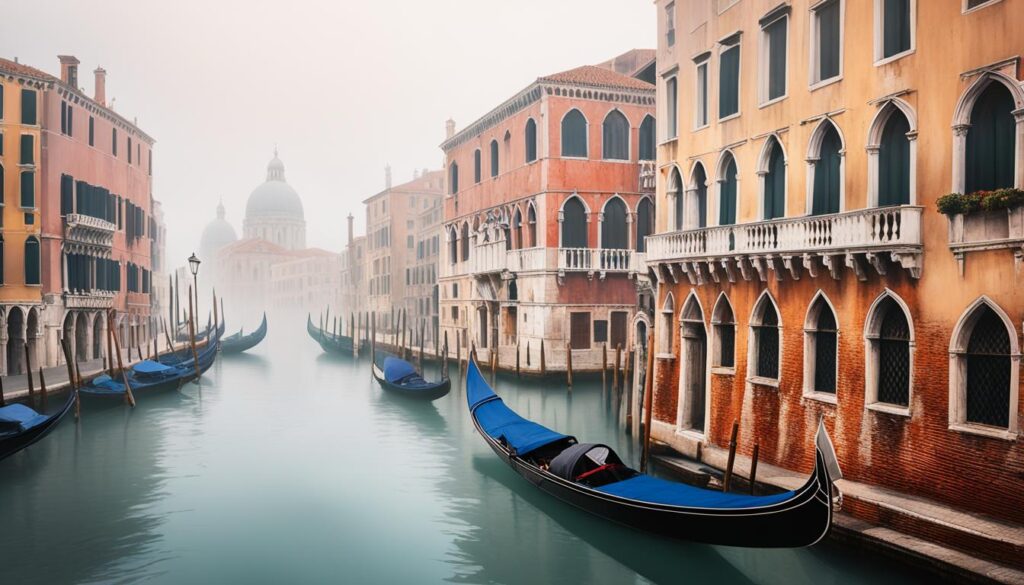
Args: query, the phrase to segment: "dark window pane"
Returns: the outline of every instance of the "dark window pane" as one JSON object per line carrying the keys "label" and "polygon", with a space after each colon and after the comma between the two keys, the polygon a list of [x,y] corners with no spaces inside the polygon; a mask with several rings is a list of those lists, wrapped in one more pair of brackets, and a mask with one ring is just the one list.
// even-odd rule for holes
{"label": "dark window pane", "polygon": [[588,248],[586,214],[585,207],[581,201],[577,198],[573,197],[566,202],[563,208],[562,235],[562,242],[561,246],[565,248]]}
{"label": "dark window pane", "polygon": [[668,138],[676,138],[678,135],[677,121],[678,117],[678,91],[677,78],[673,77],[666,81],[666,104],[667,130]]}
{"label": "dark window pane", "polygon": [[677,169],[673,169],[670,184],[672,187],[672,197],[674,210],[675,229],[680,230],[684,229],[685,223],[685,203],[684,199],[685,193],[685,188],[680,174]]}
{"label": "dark window pane", "polygon": [[764,219],[771,219],[785,217],[785,162],[781,146],[772,138],[773,144],[768,163],[768,171],[764,178],[765,184]]}
{"label": "dark window pane", "polygon": [[755,327],[755,331],[757,346],[757,352],[756,375],[763,378],[778,379],[779,340],[778,317],[773,305],[765,301],[761,323]]}
{"label": "dark window pane", "polygon": [[1016,138],[1016,127],[1013,112],[1015,108],[1014,100],[1008,89],[1000,83],[992,81],[975,102],[971,115],[971,124],[967,135],[966,154],[966,192],[971,193],[978,191],[1014,187]]}
{"label": "dark window pane", "polygon": [[694,171],[695,195],[697,197],[698,217],[697,227],[702,228],[707,226],[707,179],[703,165],[698,164]]}
{"label": "dark window pane", "polygon": [[450,166],[449,178],[450,186],[450,194],[456,194],[459,188],[458,183],[458,168],[457,164],[453,162]]}
{"label": "dark window pane", "polygon": [[616,198],[609,200],[604,209],[604,217],[601,223],[601,249],[623,249],[628,248],[628,231],[626,206],[621,199]]}
{"label": "dark window pane", "polygon": [[68,175],[61,175],[61,215],[65,215],[73,213],[73,194],[74,186],[72,177]]}
{"label": "dark window pane", "polygon": [[774,99],[783,96],[786,92],[786,59],[787,29],[788,19],[782,18],[765,29],[768,36],[769,51],[768,66],[768,100]]}
{"label": "dark window pane", "polygon": [[571,313],[570,345],[572,349],[590,349],[591,313]]}
{"label": "dark window pane", "polygon": [[585,118],[579,110],[573,109],[563,119],[561,125],[561,137],[562,141],[561,150],[561,155],[565,157],[587,157],[588,153],[587,144],[587,123]]}
{"label": "dark window pane", "polygon": [[719,348],[719,365],[723,367],[734,367],[735,363],[734,359],[735,347],[735,330],[733,325],[730,323],[717,325],[718,330]]}
{"label": "dark window pane", "polygon": [[639,131],[639,159],[647,161],[656,159],[656,148],[655,121],[653,117],[648,115],[642,121]]}
{"label": "dark window pane", "polygon": [[724,176],[720,186],[721,195],[720,202],[720,212],[719,225],[731,225],[736,223],[737,213],[737,168],[734,160],[730,157],[726,164]]}
{"label": "dark window pane", "polygon": [[819,159],[814,163],[815,167],[812,208],[812,213],[817,215],[824,214],[838,213],[840,205],[840,184],[842,159],[840,152],[842,147],[838,133],[833,126],[829,125],[823,137],[819,153]]}
{"label": "dark window pane", "polygon": [[697,79],[697,96],[696,94],[697,103],[696,126],[705,126],[708,122],[708,79],[707,75],[708,71],[708,64],[705,62],[698,66],[696,71]]}
{"label": "dark window pane", "polygon": [[536,122],[532,119],[527,121],[525,132],[525,153],[527,162],[531,162],[537,160],[537,127]]}
{"label": "dark window pane", "polygon": [[91,115],[89,118],[88,133],[88,140],[89,146],[94,146],[94,119]]}
{"label": "dark window pane", "polygon": [[884,0],[883,29],[883,57],[889,57],[901,53],[910,49],[910,0]]}
{"label": "dark window pane", "polygon": [[626,342],[627,320],[628,314],[624,312],[616,311],[611,313],[611,320],[610,343],[611,347],[626,347]]}
{"label": "dark window pane", "polygon": [[37,125],[37,95],[34,90],[22,89],[21,92],[22,112],[21,119],[22,124],[33,125]]}
{"label": "dark window pane", "polygon": [[967,355],[966,420],[970,422],[1000,427],[1007,427],[1009,423],[1010,378],[1011,374],[1010,342],[1007,330],[1002,321],[995,312],[986,307],[982,315],[977,319],[968,342]]}
{"label": "dark window pane", "polygon": [[645,198],[640,201],[637,211],[637,234],[636,251],[642,253],[646,251],[646,247],[645,238],[653,233],[653,207],[649,199]]}
{"label": "dark window pane", "polygon": [[630,129],[628,119],[620,112],[616,110],[609,113],[603,124],[603,158],[614,160],[629,160],[629,133]]}
{"label": "dark window pane", "polygon": [[892,299],[886,299],[879,309],[883,313],[879,336],[878,391],[877,398],[879,402],[904,406],[909,406],[909,390],[910,370],[909,347],[910,338],[909,325],[901,308]]}
{"label": "dark window pane", "polygon": [[815,338],[814,390],[818,392],[836,393],[837,335],[836,321],[831,310],[823,301],[818,301],[821,305],[818,320],[814,334]]}
{"label": "dark window pane", "polygon": [[841,37],[840,26],[840,4],[838,0],[834,1],[817,9],[816,13],[818,25],[818,62],[819,66],[818,77],[819,82],[839,75],[840,61],[840,41]]}
{"label": "dark window pane", "polygon": [[603,343],[608,341],[608,321],[604,320],[595,320],[593,324],[594,332],[593,341],[596,343]]}
{"label": "dark window pane", "polygon": [[36,285],[40,284],[40,260],[39,241],[34,237],[30,237],[26,240],[24,251],[25,275],[25,283],[31,285]]}
{"label": "dark window pane", "polygon": [[34,164],[34,136],[29,134],[23,134],[20,138],[20,164]]}
{"label": "dark window pane", "polygon": [[739,89],[740,47],[737,45],[721,53],[720,58],[719,117],[723,118],[735,114],[739,111]]}
{"label": "dark window pane", "polygon": [[893,111],[886,123],[882,136],[879,154],[879,206],[904,205],[909,203],[910,169],[910,146],[907,134],[910,130],[906,117],[899,111]]}
{"label": "dark window pane", "polygon": [[481,180],[482,171],[481,151],[478,149],[474,151],[474,182],[478,184]]}
{"label": "dark window pane", "polygon": [[20,188],[21,199],[20,201],[21,207],[27,208],[31,208],[35,207],[35,188],[34,179],[35,173],[31,171],[22,171],[20,177],[21,181]]}
{"label": "dark window pane", "polygon": [[492,140],[490,144],[490,160],[491,164],[490,173],[490,177],[496,177],[499,173],[499,155],[498,144],[496,140]]}

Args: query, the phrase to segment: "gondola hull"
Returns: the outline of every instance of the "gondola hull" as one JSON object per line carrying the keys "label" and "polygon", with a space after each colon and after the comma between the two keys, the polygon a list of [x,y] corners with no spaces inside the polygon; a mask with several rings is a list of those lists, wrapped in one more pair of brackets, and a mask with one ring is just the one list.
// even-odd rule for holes
{"label": "gondola hull", "polygon": [[264,313],[261,324],[257,330],[247,335],[237,334],[221,341],[221,352],[225,354],[235,354],[244,352],[256,346],[265,338],[267,331],[267,323],[266,316]]}
{"label": "gondola hull", "polygon": [[319,344],[324,352],[334,355],[338,355],[348,357],[354,357],[354,341],[352,337],[340,335],[335,336],[331,333],[323,332],[320,328],[313,324],[310,317],[307,317],[307,332],[311,338]]}
{"label": "gondola hull", "polygon": [[46,421],[23,432],[9,435],[0,435],[0,461],[28,447],[43,438],[55,428],[73,407],[75,400],[75,392],[70,392],[60,411],[49,416]]}
{"label": "gondola hull", "polygon": [[[832,520],[833,487],[826,460],[821,450],[817,450],[814,471],[804,485],[783,500],[767,505],[744,507],[703,507],[672,505],[620,497],[561,477],[516,454],[500,441],[489,435],[478,420],[475,409],[470,408],[474,426],[498,457],[529,482],[552,496],[585,511],[630,527],[669,537],[714,545],[766,548],[789,548],[811,546],[829,534]],[[473,375],[467,372],[467,380]],[[470,367],[477,368],[475,361]]]}
{"label": "gondola hull", "polygon": [[383,389],[387,391],[407,398],[428,401],[432,401],[445,396],[450,392],[451,383],[450,378],[440,381],[428,388],[410,388],[397,384],[392,383],[387,381],[377,365],[373,363],[373,376]]}

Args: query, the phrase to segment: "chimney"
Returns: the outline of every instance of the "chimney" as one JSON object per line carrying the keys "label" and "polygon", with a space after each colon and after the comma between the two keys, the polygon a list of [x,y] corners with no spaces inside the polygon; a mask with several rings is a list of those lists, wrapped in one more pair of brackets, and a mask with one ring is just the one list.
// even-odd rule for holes
{"label": "chimney", "polygon": [[390,165],[386,165],[385,170],[385,189],[391,189],[392,185],[392,174]]}
{"label": "chimney", "polygon": [[77,69],[80,62],[76,57],[69,55],[59,55],[58,58],[61,65],[61,78],[62,82],[74,88],[78,89],[78,84]]}
{"label": "chimney", "polygon": [[354,240],[353,227],[354,217],[352,213],[349,213],[347,217],[348,225],[348,245],[351,246]]}
{"label": "chimney", "polygon": [[94,72],[95,78],[94,101],[95,101],[102,106],[106,106],[105,93],[105,86],[106,72],[102,67],[98,67]]}
{"label": "chimney", "polygon": [[456,122],[452,119],[448,119],[445,124],[446,132],[446,139],[450,139],[454,136],[456,128]]}

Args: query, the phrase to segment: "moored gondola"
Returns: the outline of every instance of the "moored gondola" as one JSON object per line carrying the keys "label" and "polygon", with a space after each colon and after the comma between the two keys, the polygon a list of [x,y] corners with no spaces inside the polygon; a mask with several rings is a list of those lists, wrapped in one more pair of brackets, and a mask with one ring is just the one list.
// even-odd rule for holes
{"label": "moored gondola", "polygon": [[[94,396],[123,396],[127,390],[124,382],[126,376],[134,394],[155,392],[178,389],[185,384],[196,379],[196,370],[192,357],[178,363],[170,365],[151,360],[144,360],[134,365],[124,374],[115,379],[105,374],[97,377],[82,386],[81,390],[83,394]],[[217,340],[213,340],[197,354],[200,373],[205,373],[214,363],[219,348]]]}
{"label": "moored gondola", "polygon": [[815,465],[810,477],[799,489],[772,495],[753,496],[703,489],[639,473],[623,464],[609,447],[596,444],[579,444],[574,437],[559,433],[521,417],[507,406],[491,389],[480,372],[473,358],[467,368],[467,402],[475,427],[496,454],[527,480],[547,493],[593,514],[636,528],[675,538],[717,545],[768,548],[810,546],[828,535],[832,522],[834,481],[842,477],[830,440],[822,422],[817,431]]}
{"label": "moored gondola", "polygon": [[313,324],[311,317],[307,314],[307,332],[312,339],[318,343],[325,352],[332,354],[350,357],[354,356],[354,341],[351,336],[339,335],[324,331],[319,327]]}
{"label": "moored gondola", "polygon": [[76,391],[69,391],[65,401],[59,410],[50,414],[43,414],[25,405],[16,403],[0,407],[0,461],[5,458],[37,442],[53,430],[71,409],[75,402]]}
{"label": "moored gondola", "polygon": [[[383,389],[406,397],[424,400],[435,400],[448,394],[450,390],[450,378],[445,378],[436,382],[429,382],[422,377],[411,363],[391,355],[383,354],[375,357],[375,361],[372,365],[373,376]],[[378,366],[377,359],[381,359],[382,363]]]}
{"label": "moored gondola", "polygon": [[226,337],[221,340],[221,351],[225,354],[234,354],[243,352],[256,346],[265,338],[267,331],[267,322],[266,315],[264,312],[260,326],[255,331],[245,336],[241,330],[237,333],[230,336]]}

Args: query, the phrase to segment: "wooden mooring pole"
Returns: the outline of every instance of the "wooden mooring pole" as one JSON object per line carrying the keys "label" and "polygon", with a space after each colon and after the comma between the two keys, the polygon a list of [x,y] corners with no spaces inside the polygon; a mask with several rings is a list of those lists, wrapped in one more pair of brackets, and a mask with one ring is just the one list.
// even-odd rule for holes
{"label": "wooden mooring pole", "polygon": [[516,351],[516,360],[515,364],[516,376],[520,377],[521,373],[520,368],[520,345],[517,340]]}
{"label": "wooden mooring pole", "polygon": [[47,407],[47,391],[44,374],[43,367],[39,366],[40,393],[41,401],[41,408],[45,411]]}
{"label": "wooden mooring pole", "polygon": [[545,347],[545,343],[542,338],[540,345],[540,372],[541,376],[546,375],[546,364]]}
{"label": "wooden mooring pole", "polygon": [[755,442],[753,449],[752,456],[751,470],[749,480],[749,487],[750,495],[755,495],[756,476],[759,453],[759,443]]}
{"label": "wooden mooring pole", "polygon": [[29,346],[27,342],[23,344],[25,356],[27,380],[30,402],[33,407],[35,407],[35,394],[30,355]]}
{"label": "wooden mooring pole", "polygon": [[[199,380],[201,376],[196,347],[195,334],[195,326],[191,287],[190,285],[189,290],[189,332],[191,347],[196,375],[196,379]],[[118,341],[115,334],[115,346],[117,346]],[[120,349],[118,348],[119,361],[120,359]]]}
{"label": "wooden mooring pole", "polygon": [[734,464],[737,445],[738,425],[738,420],[734,420],[731,432],[727,465],[725,472],[722,489],[723,492],[728,492],[730,487]]}
{"label": "wooden mooring pole", "polygon": [[[70,391],[76,392],[75,415],[77,421],[80,417],[81,410],[80,407],[80,397],[78,393],[78,386],[72,362],[70,348],[66,339],[61,339],[60,344],[65,357],[68,374],[68,378],[70,387]],[[2,393],[2,389],[0,389],[0,406],[3,406]]]}
{"label": "wooden mooring pole", "polygon": [[607,364],[607,343],[602,343],[602,387],[606,386]]}
{"label": "wooden mooring pole", "polygon": [[[116,353],[119,371],[122,373],[122,378],[126,391],[125,397],[126,403],[135,408],[136,403],[131,389],[129,377],[124,368],[120,346],[116,331],[113,331],[113,317],[112,319],[113,309],[108,314],[108,330],[110,330],[114,346]],[[190,309],[192,304],[192,295],[190,289],[189,293]],[[194,335],[193,338],[193,353],[195,352],[194,347]],[[196,366],[198,369],[198,362],[196,358]]]}
{"label": "wooden mooring pole", "polygon": [[571,343],[567,341],[566,346],[566,362],[567,384],[567,388],[571,391],[573,384],[572,352]]}
{"label": "wooden mooring pole", "polygon": [[645,374],[643,414],[643,438],[641,458],[641,473],[646,472],[648,465],[650,446],[652,410],[653,406],[653,376],[654,362],[653,339],[653,331],[648,334],[648,340],[647,351],[648,355],[647,364],[647,370]]}
{"label": "wooden mooring pole", "polygon": [[620,371],[622,354],[622,348],[621,344],[616,344],[615,357],[613,375],[613,387],[615,390],[619,390],[620,375]]}

